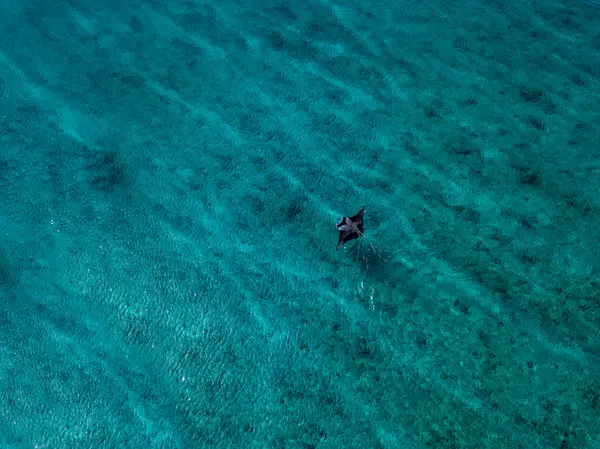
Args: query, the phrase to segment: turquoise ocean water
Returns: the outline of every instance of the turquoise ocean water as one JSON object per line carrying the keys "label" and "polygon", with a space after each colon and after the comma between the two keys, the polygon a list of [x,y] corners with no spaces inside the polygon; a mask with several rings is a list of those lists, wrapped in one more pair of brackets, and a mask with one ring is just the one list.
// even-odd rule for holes
{"label": "turquoise ocean water", "polygon": [[[507,449],[598,449],[600,442],[600,9],[585,0],[485,1],[165,1],[1,0],[0,9],[0,448],[40,448]],[[338,218],[355,213],[365,205],[365,236],[336,251]]]}

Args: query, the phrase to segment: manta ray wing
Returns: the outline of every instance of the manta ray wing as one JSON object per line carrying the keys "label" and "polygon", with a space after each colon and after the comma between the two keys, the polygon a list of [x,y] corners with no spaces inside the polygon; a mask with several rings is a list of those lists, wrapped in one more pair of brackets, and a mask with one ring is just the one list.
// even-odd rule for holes
{"label": "manta ray wing", "polygon": [[361,235],[364,234],[364,224],[363,220],[364,212],[365,207],[362,207],[358,213],[352,217],[350,219],[356,226]]}

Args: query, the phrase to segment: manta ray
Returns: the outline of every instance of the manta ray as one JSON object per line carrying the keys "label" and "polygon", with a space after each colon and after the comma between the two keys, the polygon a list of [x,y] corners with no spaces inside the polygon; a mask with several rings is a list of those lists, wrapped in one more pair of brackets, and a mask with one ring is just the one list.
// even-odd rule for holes
{"label": "manta ray", "polygon": [[364,234],[364,222],[363,224],[364,207],[362,207],[358,213],[353,216],[349,218],[344,216],[341,221],[341,222],[336,225],[340,233],[338,243],[336,250],[342,246],[349,241],[356,239],[360,237]]}

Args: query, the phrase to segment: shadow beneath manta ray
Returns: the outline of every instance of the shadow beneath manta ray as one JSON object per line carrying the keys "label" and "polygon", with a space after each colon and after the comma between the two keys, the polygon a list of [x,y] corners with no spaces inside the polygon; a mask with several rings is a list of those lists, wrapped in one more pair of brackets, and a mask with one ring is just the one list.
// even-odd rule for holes
{"label": "shadow beneath manta ray", "polygon": [[361,270],[363,272],[368,276],[384,282],[386,281],[387,274],[387,265],[389,261],[389,254],[376,248],[371,244],[363,240],[358,242],[355,244],[347,247],[346,252],[349,257],[357,263]]}

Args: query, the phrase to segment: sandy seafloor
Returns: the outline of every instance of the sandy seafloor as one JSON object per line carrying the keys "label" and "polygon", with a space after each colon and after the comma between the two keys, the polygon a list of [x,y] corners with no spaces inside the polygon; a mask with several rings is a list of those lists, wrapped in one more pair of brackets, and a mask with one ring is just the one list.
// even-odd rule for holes
{"label": "sandy seafloor", "polygon": [[[0,6],[0,447],[4,448],[210,448],[595,449],[600,447],[600,9],[583,1],[455,1],[164,1],[2,0]],[[336,220],[365,206],[365,237],[337,250]]]}

